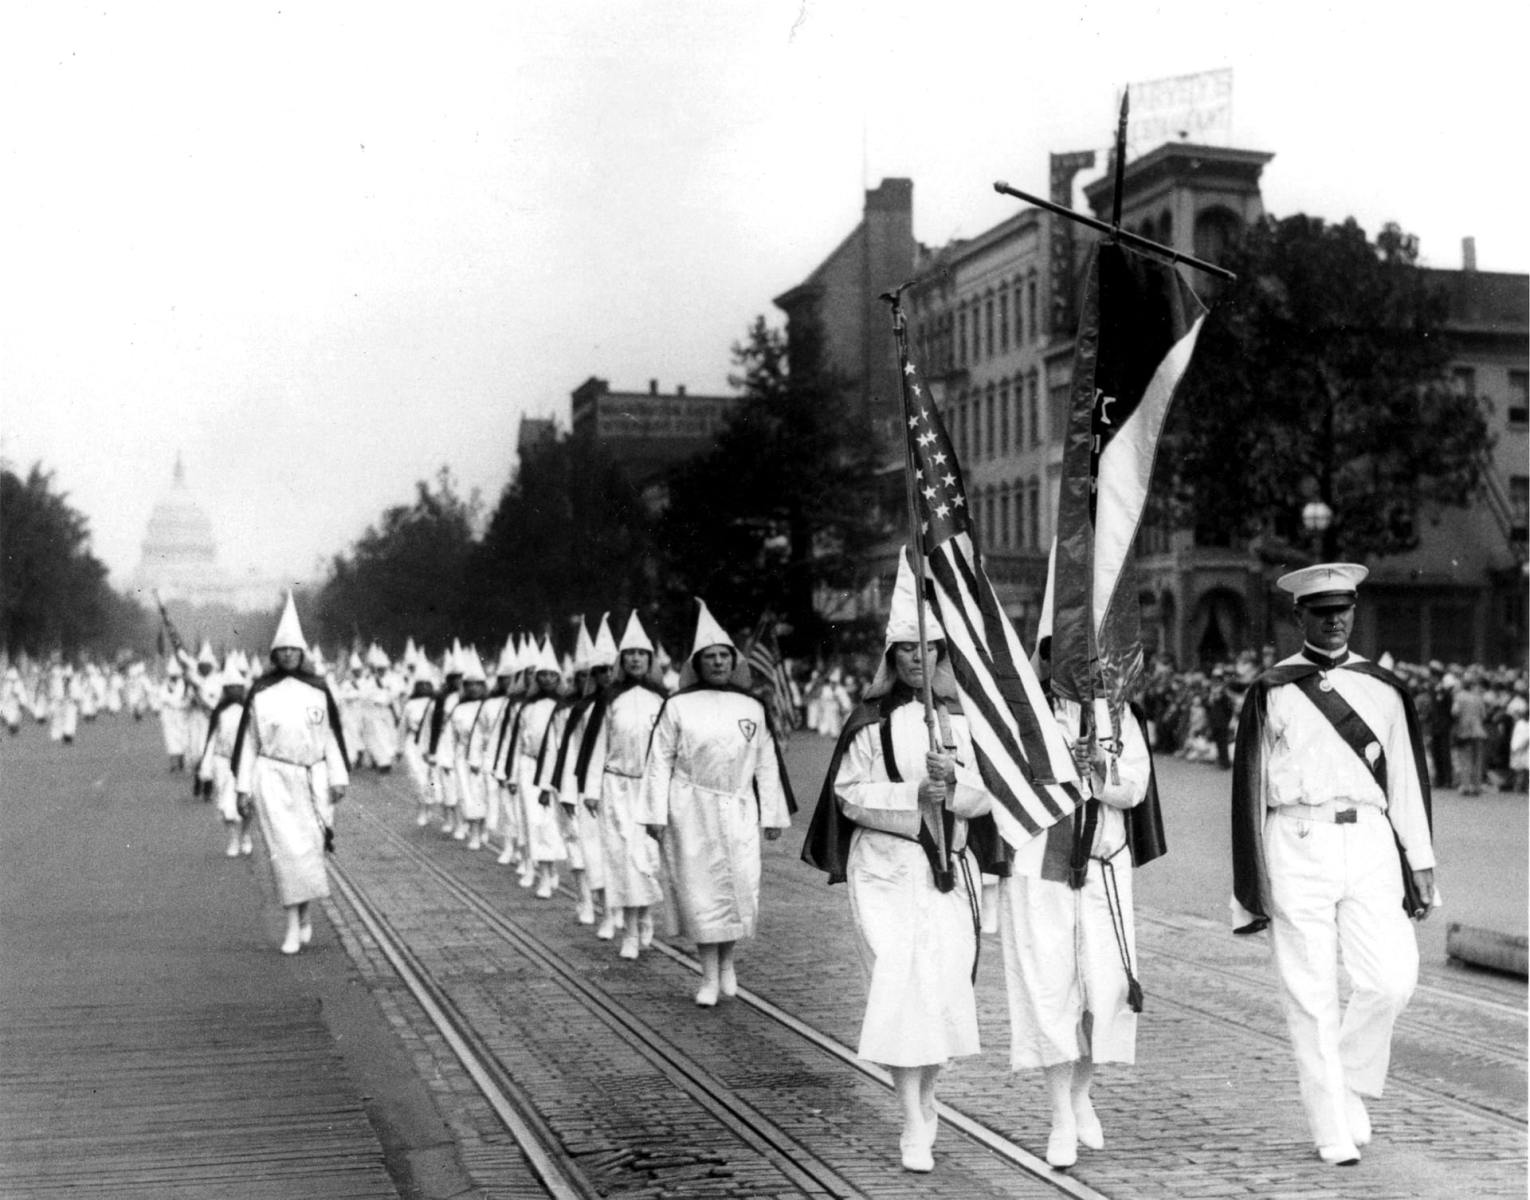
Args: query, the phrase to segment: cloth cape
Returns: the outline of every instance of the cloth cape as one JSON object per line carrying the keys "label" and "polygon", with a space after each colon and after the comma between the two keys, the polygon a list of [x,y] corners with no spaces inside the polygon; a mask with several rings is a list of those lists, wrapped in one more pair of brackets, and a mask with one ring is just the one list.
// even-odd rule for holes
{"label": "cloth cape", "polygon": [[289,673],[278,668],[264,675],[250,687],[244,701],[244,709],[236,735],[231,761],[232,770],[237,778],[241,754],[254,705],[254,697],[271,686],[288,678],[294,678],[320,691],[325,698],[329,722],[348,770],[351,764],[336,700],[321,676],[300,668]]}
{"label": "cloth cape", "polygon": [[[767,715],[764,726],[770,736],[789,815],[795,815],[799,807],[794,794],[780,745],[780,741],[776,736]],[[720,685],[712,685],[697,681],[684,687],[665,699],[665,704],[675,697],[705,690],[733,692],[747,697],[761,705],[762,712],[767,709],[764,703],[749,689],[731,682]],[[664,711],[662,706],[654,724],[655,731]],[[736,655],[742,662],[742,656],[735,650]],[[653,736],[650,732],[650,752]]]}
{"label": "cloth cape", "polygon": [[[1270,689],[1297,682],[1324,669],[1315,663],[1303,662],[1271,667],[1256,679],[1246,698],[1237,730],[1232,792],[1233,897],[1256,919],[1234,931],[1239,935],[1258,932],[1270,923],[1263,901],[1268,892],[1262,841],[1265,812],[1261,792],[1262,751]],[[1432,833],[1432,812],[1430,783],[1421,728],[1407,688],[1397,676],[1372,662],[1362,660],[1345,663],[1328,669],[1354,671],[1391,686],[1401,698],[1415,770],[1418,776],[1426,819]],[[1403,904],[1410,917],[1423,906],[1400,840],[1397,844],[1403,885]]]}
{"label": "cloth cape", "polygon": [[[829,875],[829,885],[845,882],[851,839],[857,827],[839,806],[835,785],[844,757],[858,731],[889,718],[894,709],[920,698],[905,685],[898,684],[889,692],[873,700],[859,704],[848,717],[837,742],[804,840],[801,859]],[[1009,875],[1012,852],[999,835],[997,827],[989,815],[968,819],[968,847],[974,854],[983,873],[999,876]],[[948,712],[960,715],[960,709],[954,700],[943,700]]]}

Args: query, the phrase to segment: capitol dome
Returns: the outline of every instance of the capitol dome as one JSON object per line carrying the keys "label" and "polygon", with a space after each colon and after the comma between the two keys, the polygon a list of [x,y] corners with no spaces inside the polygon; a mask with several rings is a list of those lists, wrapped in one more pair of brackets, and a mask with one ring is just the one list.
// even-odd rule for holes
{"label": "capitol dome", "polygon": [[226,602],[230,588],[217,562],[217,548],[211,522],[186,486],[184,467],[178,454],[171,486],[152,510],[141,546],[141,558],[132,580],[132,586],[141,593],[159,592],[164,599],[182,599],[194,604]]}

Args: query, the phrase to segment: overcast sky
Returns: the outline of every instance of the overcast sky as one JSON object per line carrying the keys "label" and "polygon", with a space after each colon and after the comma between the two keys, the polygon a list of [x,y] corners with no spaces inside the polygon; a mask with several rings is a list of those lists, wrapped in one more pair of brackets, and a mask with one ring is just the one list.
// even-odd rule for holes
{"label": "overcast sky", "polygon": [[864,189],[888,175],[913,178],[915,236],[930,246],[980,232],[1016,210],[991,181],[1046,192],[1047,153],[1107,145],[1122,84],[1231,67],[1233,145],[1276,153],[1262,180],[1269,210],[1357,217],[1371,234],[1389,219],[1418,234],[1429,265],[1459,267],[1462,236],[1474,235],[1481,269],[1526,272],[1523,9],[1494,0],[1425,7],[1377,3],[1018,3],[887,0],[506,0],[500,3],[13,3],[0,16],[3,286],[0,290],[0,456],[20,471],[40,459],[91,523],[95,548],[120,586],[137,563],[145,523],[181,451],[192,490],[212,519],[224,566],[303,578],[444,464],[491,505],[510,476],[521,415],[568,417],[569,392],[591,374],[623,387],[726,391],[730,347],[776,295],[802,280],[859,221]]}

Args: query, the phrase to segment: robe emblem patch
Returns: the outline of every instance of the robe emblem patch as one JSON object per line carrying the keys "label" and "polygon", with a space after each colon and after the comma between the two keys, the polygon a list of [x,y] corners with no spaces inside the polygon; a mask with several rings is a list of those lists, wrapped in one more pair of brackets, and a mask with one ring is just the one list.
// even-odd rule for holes
{"label": "robe emblem patch", "polygon": [[757,722],[750,719],[739,719],[738,724],[747,742],[752,739],[758,727]]}
{"label": "robe emblem patch", "polygon": [[325,714],[323,709],[318,707],[314,707],[307,710],[307,715],[309,724],[316,727],[324,724]]}

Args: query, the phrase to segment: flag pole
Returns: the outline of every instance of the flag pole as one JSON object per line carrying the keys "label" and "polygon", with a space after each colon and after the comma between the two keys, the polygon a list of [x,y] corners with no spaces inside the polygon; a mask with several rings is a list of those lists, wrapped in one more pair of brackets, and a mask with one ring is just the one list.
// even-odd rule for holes
{"label": "flag pole", "polygon": [[[925,616],[925,558],[918,513],[912,459],[905,429],[906,491],[917,592],[915,602],[922,684],[922,701],[930,751],[938,753],[942,748],[934,709],[931,665]],[[890,306],[899,365],[900,389],[905,419],[911,411],[906,316],[901,307],[901,292],[909,285],[905,283],[881,296]],[[951,870],[943,813],[936,810],[931,823],[941,874],[949,879]]]}
{"label": "flag pole", "polygon": [[1125,244],[1232,282],[1237,280],[1236,274],[1222,267],[1180,252],[1150,239],[1073,210],[1067,207],[1016,188],[1002,180],[993,184],[995,192],[1013,197],[1118,239]]}

